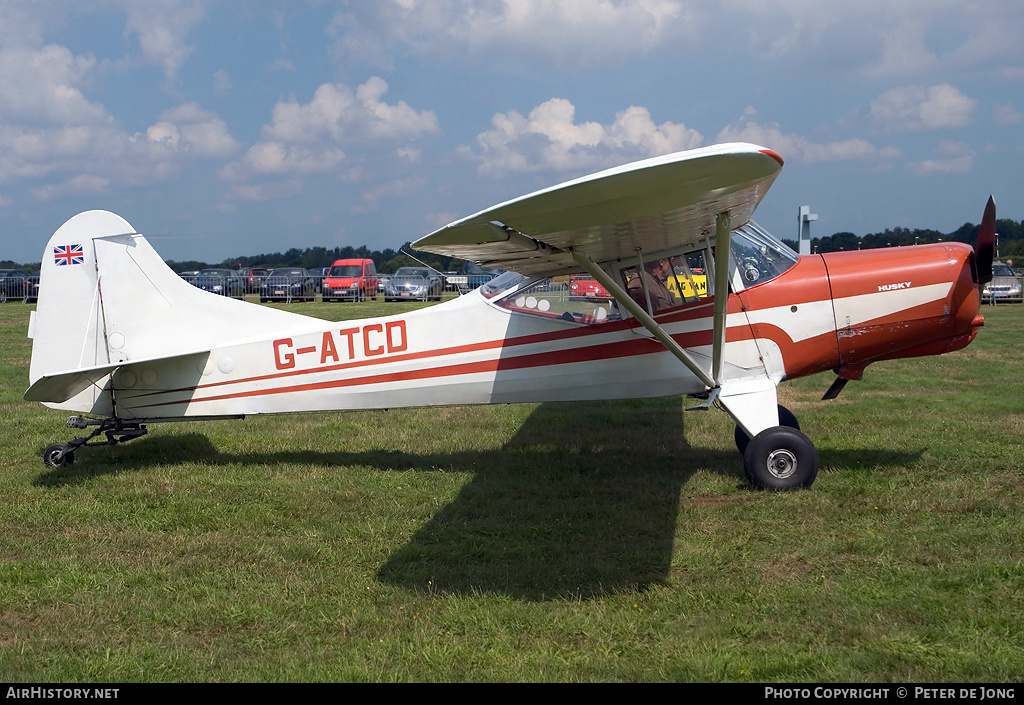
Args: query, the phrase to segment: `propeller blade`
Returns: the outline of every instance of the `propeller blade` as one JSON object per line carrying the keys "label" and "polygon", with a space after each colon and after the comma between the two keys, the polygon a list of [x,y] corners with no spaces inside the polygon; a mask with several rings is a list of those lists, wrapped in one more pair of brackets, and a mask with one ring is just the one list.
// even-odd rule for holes
{"label": "propeller blade", "polygon": [[992,279],[992,267],[995,242],[995,225],[996,211],[994,199],[991,195],[985,209],[975,249],[980,285],[988,284]]}

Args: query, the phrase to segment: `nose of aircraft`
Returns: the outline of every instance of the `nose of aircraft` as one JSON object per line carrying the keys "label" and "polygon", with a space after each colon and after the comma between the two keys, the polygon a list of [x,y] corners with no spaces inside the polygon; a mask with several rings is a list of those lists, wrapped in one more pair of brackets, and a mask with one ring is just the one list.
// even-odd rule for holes
{"label": "nose of aircraft", "polygon": [[984,322],[984,318],[980,313],[980,287],[978,269],[974,251],[966,245],[959,243],[949,243],[944,246],[949,254],[950,267],[955,279],[949,295],[950,309],[954,317],[954,335],[951,344],[956,345],[947,351],[961,349],[971,342]]}
{"label": "nose of aircraft", "polygon": [[977,267],[972,247],[959,243],[938,244],[865,251],[823,254],[831,285],[840,355],[840,376],[856,380],[865,366],[877,360],[939,354],[961,349],[972,341],[982,323]]}

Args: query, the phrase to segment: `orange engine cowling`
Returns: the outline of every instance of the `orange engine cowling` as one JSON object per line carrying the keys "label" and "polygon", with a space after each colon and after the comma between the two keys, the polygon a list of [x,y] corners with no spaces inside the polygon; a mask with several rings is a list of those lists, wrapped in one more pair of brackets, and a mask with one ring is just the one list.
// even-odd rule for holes
{"label": "orange engine cowling", "polygon": [[940,354],[963,348],[972,341],[982,323],[978,279],[973,250],[961,242],[863,251],[822,254],[830,283],[839,348],[839,377],[859,380],[866,365],[878,360]]}

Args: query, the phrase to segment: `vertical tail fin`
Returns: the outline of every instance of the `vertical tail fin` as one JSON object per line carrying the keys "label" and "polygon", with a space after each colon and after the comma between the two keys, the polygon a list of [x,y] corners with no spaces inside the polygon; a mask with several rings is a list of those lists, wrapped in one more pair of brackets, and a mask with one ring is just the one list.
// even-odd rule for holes
{"label": "vertical tail fin", "polygon": [[[39,298],[28,333],[33,340],[30,384],[41,378],[121,363],[206,351],[213,347],[263,338],[268,329],[302,330],[309,327],[313,319],[204,292],[182,280],[164,262],[146,240],[123,218],[105,211],[87,211],[71,218],[55,232],[45,249],[41,270]],[[70,399],[48,406],[105,415],[112,414],[113,403],[108,376]]]}

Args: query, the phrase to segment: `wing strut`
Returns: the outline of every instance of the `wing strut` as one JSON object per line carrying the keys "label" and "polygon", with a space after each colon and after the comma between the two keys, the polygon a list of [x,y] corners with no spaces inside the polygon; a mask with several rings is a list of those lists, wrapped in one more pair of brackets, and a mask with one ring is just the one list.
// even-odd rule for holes
{"label": "wing strut", "polygon": [[723,354],[726,337],[726,320],[728,296],[728,286],[731,226],[731,218],[728,212],[721,212],[716,219],[716,240],[714,261],[715,273],[713,335],[712,374],[715,386],[721,386],[722,380]]}
{"label": "wing strut", "polygon": [[653,320],[649,314],[630,297],[615,280],[583,253],[573,249],[572,253],[573,259],[600,283],[612,294],[617,302],[629,311],[640,323],[710,389],[718,386],[708,372],[702,368],[690,354],[685,350]]}

